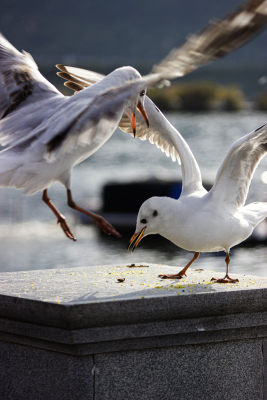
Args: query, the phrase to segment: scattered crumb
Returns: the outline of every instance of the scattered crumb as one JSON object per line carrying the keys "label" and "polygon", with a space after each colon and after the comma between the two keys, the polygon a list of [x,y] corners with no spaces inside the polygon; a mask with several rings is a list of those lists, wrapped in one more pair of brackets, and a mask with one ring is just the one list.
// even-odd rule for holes
{"label": "scattered crumb", "polygon": [[150,266],[146,265],[141,265],[129,264],[131,265],[126,265],[127,268],[147,268]]}
{"label": "scattered crumb", "polygon": [[125,280],[125,278],[117,278],[117,282],[120,283],[124,282]]}

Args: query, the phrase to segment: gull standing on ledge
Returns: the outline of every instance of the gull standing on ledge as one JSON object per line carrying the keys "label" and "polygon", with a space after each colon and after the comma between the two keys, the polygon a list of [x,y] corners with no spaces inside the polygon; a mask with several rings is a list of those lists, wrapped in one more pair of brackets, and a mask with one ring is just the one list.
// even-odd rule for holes
{"label": "gull standing on ledge", "polygon": [[136,108],[141,113],[148,127],[149,122],[144,107],[146,88],[186,74],[208,62],[223,56],[243,44],[257,33],[267,22],[267,0],[249,0],[244,6],[224,19],[209,25],[201,34],[190,37],[182,48],[175,49],[161,62],[153,68],[150,74],[143,77],[132,67],[121,67],[104,77],[99,74],[70,67],[60,66],[62,77],[68,80],[67,85],[79,93],[71,97],[65,97],[41,75],[32,57],[26,52],[21,53],[0,34],[0,145],[7,147],[0,152],[0,187],[15,187],[23,190],[27,195],[43,190],[43,200],[56,216],[59,224],[68,238],[76,240],[67,223],[65,218],[57,209],[48,196],[47,188],[56,181],[61,183],[66,187],[68,205],[73,208],[89,216],[105,233],[119,236],[118,232],[102,217],[79,206],[73,200],[71,190],[71,173],[72,167],[83,161],[95,152],[110,138],[121,120],[122,129],[125,122],[125,114],[130,121],[132,135],[136,135]]}
{"label": "gull standing on ledge", "polygon": [[187,143],[180,134],[147,97],[145,105],[150,123],[149,130],[139,118],[137,125],[138,133],[143,140],[149,139],[162,147],[162,137],[169,146],[167,150],[174,158],[180,156],[182,173],[182,193],[178,200],[166,197],[153,197],[145,201],[140,208],[137,218],[136,230],[130,241],[129,248],[134,250],[145,236],[152,234],[159,234],[183,249],[195,252],[191,261],[180,271],[176,274],[160,275],[162,279],[179,279],[185,276],[188,268],[199,256],[200,252],[211,252],[226,251],[226,276],[216,281],[222,283],[239,281],[229,277],[230,248],[240,243],[250,236],[256,226],[267,217],[267,202],[256,202],[245,205],[249,186],[254,172],[260,160],[267,151],[267,124],[242,137],[233,144],[219,169],[213,186],[209,192],[204,189],[198,164]]}

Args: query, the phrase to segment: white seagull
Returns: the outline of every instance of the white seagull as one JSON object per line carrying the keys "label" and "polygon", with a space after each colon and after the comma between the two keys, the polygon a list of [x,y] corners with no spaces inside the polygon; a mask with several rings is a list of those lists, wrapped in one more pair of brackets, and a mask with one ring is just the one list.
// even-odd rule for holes
{"label": "white seagull", "polygon": [[[180,49],[175,49],[160,63],[154,67],[149,75],[143,77],[132,67],[121,67],[104,77],[99,74],[61,66],[65,79],[72,79],[65,84],[80,92],[71,97],[65,97],[41,75],[32,57],[26,52],[21,53],[1,35],[0,40],[0,145],[7,147],[0,152],[0,186],[21,188],[27,195],[43,190],[43,200],[55,214],[62,229],[68,238],[76,240],[65,219],[48,197],[48,187],[56,181],[61,183],[66,187],[68,205],[73,208],[91,217],[96,224],[106,233],[119,236],[118,232],[102,217],[77,205],[72,198],[71,187],[71,168],[86,159],[96,151],[110,138],[121,120],[122,129],[125,122],[125,114],[130,121],[131,133],[136,134],[136,110],[138,108],[148,126],[148,120],[144,107],[145,95],[147,86],[155,85],[186,74],[206,63],[224,55],[241,45],[253,36],[267,23],[267,0],[250,0],[237,11],[220,21],[210,24],[201,34],[191,37]],[[160,139],[158,144],[164,143],[164,139]]]}
{"label": "white seagull", "polygon": [[102,217],[77,205],[72,198],[71,187],[71,173],[72,167],[86,159],[103,145],[110,137],[118,125],[124,112],[130,118],[132,131],[135,132],[135,112],[137,108],[148,123],[143,105],[145,90],[141,75],[133,67],[123,67],[115,70],[96,84],[71,97],[64,96],[40,74],[37,66],[31,56],[25,52],[21,53],[0,34],[0,145],[7,146],[0,153],[0,187],[14,187],[23,190],[25,194],[32,194],[38,191],[43,190],[43,200],[55,214],[62,229],[68,238],[76,240],[67,223],[65,218],[57,209],[48,196],[47,188],[56,181],[61,183],[66,187],[68,205],[73,208],[91,217],[95,223],[106,233],[120,237],[119,233]]}
{"label": "white seagull", "polygon": [[[213,186],[208,193],[203,187],[200,170],[196,160],[187,143],[179,133],[150,100],[146,98],[145,105],[150,124],[149,130],[138,117],[137,132],[141,139],[147,139],[159,145],[174,158],[180,156],[182,173],[182,193],[178,200],[166,197],[153,197],[145,201],[140,208],[137,218],[136,231],[130,240],[129,249],[134,250],[145,236],[152,234],[159,234],[183,249],[195,252],[191,261],[177,274],[161,275],[161,278],[179,279],[185,276],[188,268],[198,257],[201,252],[211,252],[226,251],[226,276],[216,281],[222,283],[239,281],[229,277],[230,249],[250,236],[256,226],[267,217],[267,202],[256,202],[245,205],[249,186],[254,172],[260,160],[267,151],[267,124],[242,137],[233,144],[219,169]],[[162,137],[168,143],[168,147],[162,143]]]}

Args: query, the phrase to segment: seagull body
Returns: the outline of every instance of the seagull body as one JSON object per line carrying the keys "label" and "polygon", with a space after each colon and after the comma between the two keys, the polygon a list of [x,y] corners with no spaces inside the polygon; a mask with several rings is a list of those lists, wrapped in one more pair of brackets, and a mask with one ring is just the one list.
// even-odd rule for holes
{"label": "seagull body", "polygon": [[[157,210],[159,214],[164,214],[164,220],[158,226],[151,230],[147,230],[144,235],[157,233],[174,243],[176,245],[188,251],[203,252],[208,252],[229,251],[230,248],[240,243],[250,236],[256,225],[264,219],[267,215],[267,203],[264,208],[261,204],[260,210],[251,210],[244,207],[241,209],[230,209],[217,204],[208,193],[204,194],[199,192],[196,192],[190,195],[183,196],[178,200],[167,198],[159,198],[155,197],[147,201],[146,207],[151,208],[151,211]],[[146,212],[142,211],[138,220],[142,220]]]}
{"label": "seagull body", "polygon": [[[109,91],[106,100],[105,95],[109,85],[113,87],[113,77],[118,70],[105,77],[101,82],[86,89],[74,97],[57,96],[52,102],[45,100],[40,102],[26,105],[16,112],[6,116],[0,128],[4,133],[3,143],[10,145],[0,153],[0,186],[13,186],[24,190],[25,194],[32,194],[49,186],[56,180],[68,186],[72,167],[81,162],[98,150],[112,135],[120,120],[128,100],[126,95],[124,101],[119,100],[115,108],[116,102]],[[24,129],[31,132],[27,134],[17,129],[26,112],[26,125]],[[135,70],[130,68],[120,68],[120,79],[124,71]],[[36,124],[38,125],[32,129],[31,127]],[[10,130],[10,136],[6,136]]]}
{"label": "seagull body", "polygon": [[[100,74],[70,67],[60,66],[60,76],[67,80],[66,85],[76,91],[76,96],[65,97],[41,75],[31,55],[25,52],[21,53],[1,35],[0,40],[0,145],[7,147],[0,152],[0,187],[15,187],[30,195],[42,189],[44,201],[54,213],[67,237],[75,239],[64,217],[56,208],[48,196],[47,188],[56,181],[61,183],[66,187],[69,206],[91,217],[96,224],[106,233],[119,236],[118,232],[100,216],[81,208],[73,200],[71,190],[71,168],[94,153],[110,138],[118,124],[124,131],[125,119],[130,119],[131,134],[136,134],[136,108],[149,125],[144,106],[146,87],[161,84],[166,80],[183,76],[204,64],[221,57],[245,43],[264,27],[267,21],[267,0],[249,0],[244,6],[220,21],[210,23],[200,34],[190,37],[183,46],[170,52],[159,64],[154,66],[150,74],[142,77],[137,70],[131,67],[120,67],[105,77]],[[171,156],[175,157],[172,146],[167,143],[166,154],[171,147]],[[163,138],[158,141],[159,147],[166,146]]]}
{"label": "seagull body", "polygon": [[245,205],[250,182],[257,165],[267,151],[267,124],[244,136],[237,140],[232,146],[218,171],[214,184],[209,192],[203,187],[200,170],[196,160],[187,143],[181,135],[164,116],[150,100],[146,98],[145,105],[150,123],[150,128],[145,127],[140,117],[137,122],[137,131],[141,138],[154,142],[164,151],[181,161],[182,177],[182,192],[178,200],[166,197],[153,197],[145,201],[140,208],[137,218],[136,230],[130,241],[129,248],[135,249],[144,237],[151,234],[159,234],[183,249],[195,252],[193,259],[177,274],[160,276],[164,278],[179,279],[186,275],[186,270],[198,257],[201,252],[212,252],[225,251],[227,270],[224,278],[217,280],[219,282],[236,282],[229,277],[230,249],[250,236],[256,226],[267,217],[267,202],[256,202]]}

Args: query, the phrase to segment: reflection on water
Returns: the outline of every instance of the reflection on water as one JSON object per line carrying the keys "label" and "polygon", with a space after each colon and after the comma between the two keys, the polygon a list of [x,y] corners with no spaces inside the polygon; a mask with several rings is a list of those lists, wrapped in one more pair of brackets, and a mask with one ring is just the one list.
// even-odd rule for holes
{"label": "reflection on water", "polygon": [[[145,239],[135,253],[131,254],[126,251],[129,236],[120,240],[99,235],[94,227],[81,225],[77,215],[66,207],[65,190],[56,184],[50,191],[50,196],[63,213],[67,216],[78,241],[74,243],[64,237],[50,211],[42,202],[40,193],[30,197],[22,196],[19,191],[8,189],[0,189],[0,248],[1,254],[0,271],[8,271],[79,266],[90,265],[119,264],[138,262],[164,263],[181,267],[190,259],[191,254],[179,249],[167,241],[158,241],[152,236]],[[106,182],[115,181],[139,180],[151,177],[159,177],[169,179],[180,179],[180,168],[152,145],[131,138],[118,132],[112,139],[87,161],[73,170],[73,194],[78,203],[87,203],[92,206],[99,206],[102,185]],[[265,122],[265,114],[255,113],[250,115],[246,114],[205,114],[191,115],[169,114],[170,121],[183,133],[199,162],[203,178],[213,181],[217,170],[227,151],[234,140]],[[239,247],[232,250],[231,271],[235,273],[246,273],[267,276],[266,260],[267,256],[266,247],[249,248]],[[267,168],[267,157],[260,164],[254,177],[249,196],[249,201],[267,200],[267,186],[260,179],[261,175]],[[221,271],[225,270],[224,255],[202,254],[194,267]]]}

